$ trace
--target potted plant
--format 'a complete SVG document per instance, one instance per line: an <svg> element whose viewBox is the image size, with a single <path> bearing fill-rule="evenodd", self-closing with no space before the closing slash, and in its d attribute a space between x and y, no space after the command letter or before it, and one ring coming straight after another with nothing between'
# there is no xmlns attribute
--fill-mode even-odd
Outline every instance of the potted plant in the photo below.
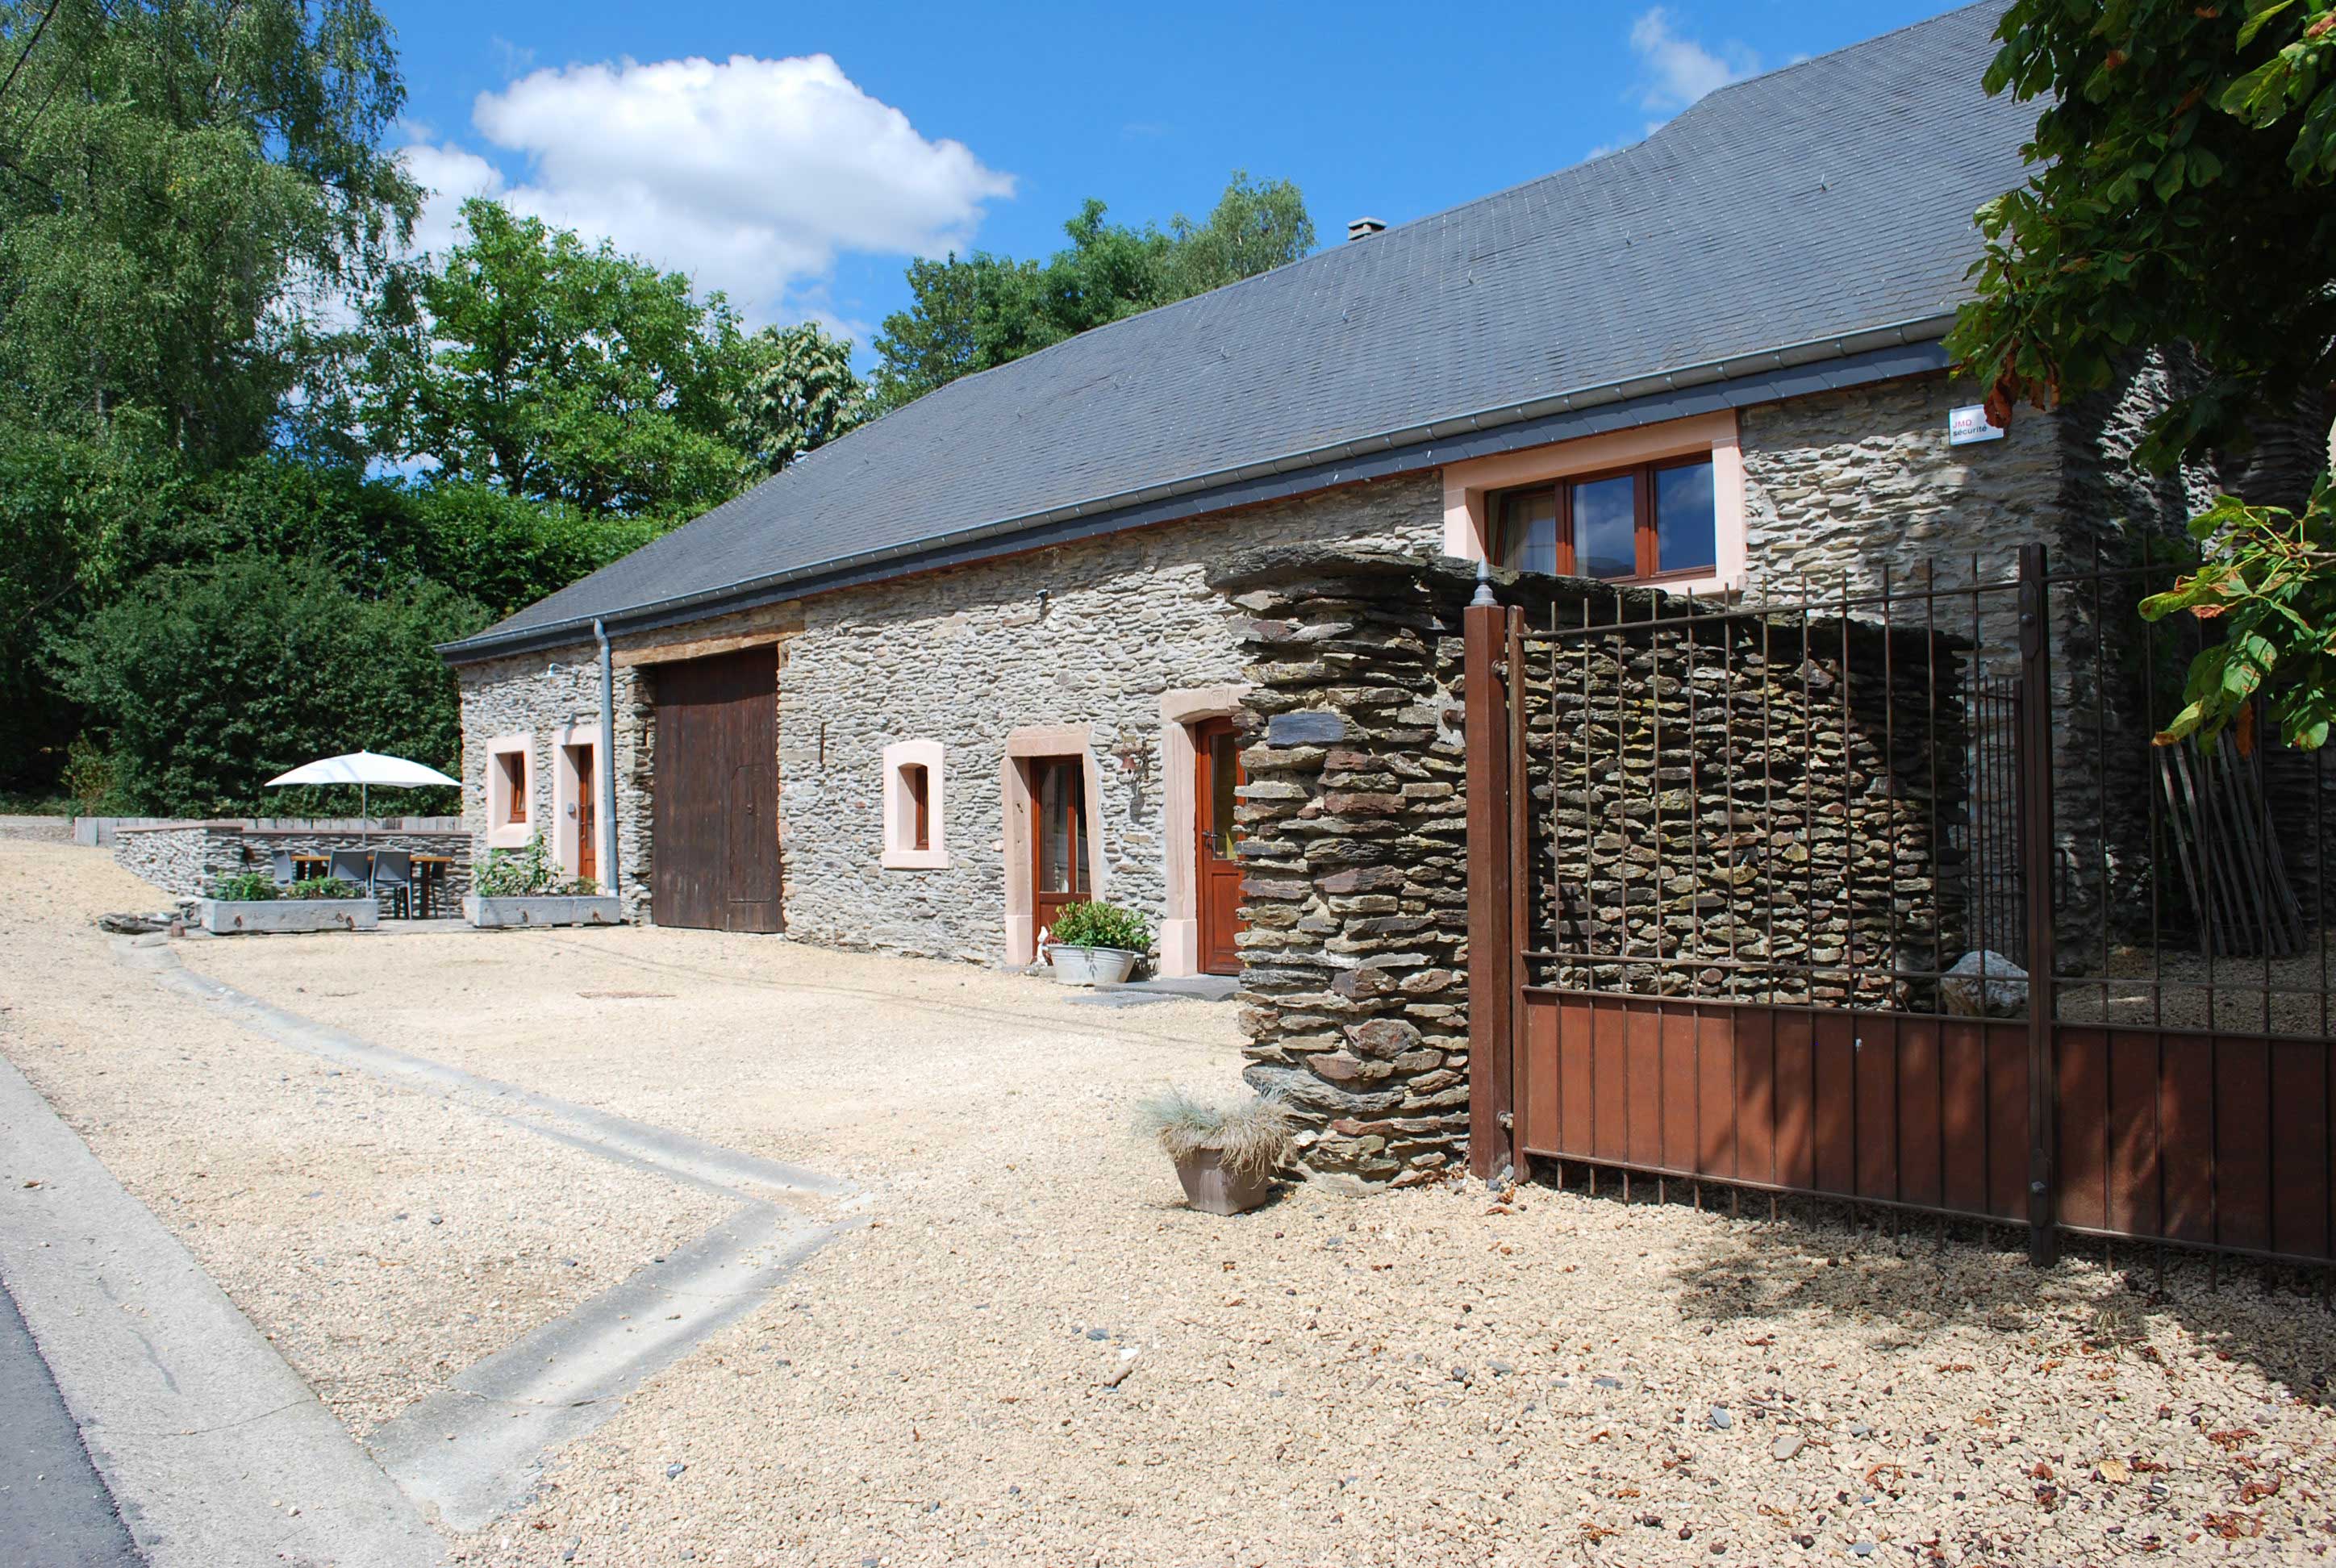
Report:
<svg viewBox="0 0 2336 1568"><path fill-rule="evenodd" d="M1124 981L1151 947L1152 934L1143 917L1133 911L1104 902L1085 902L1066 906L1055 922L1046 950L1058 982L1074 985L1117 984Z"/></svg>
<svg viewBox="0 0 2336 1568"><path fill-rule="evenodd" d="M620 918L616 896L603 893L593 878L565 878L547 854L541 834L536 834L522 852L492 851L474 871L472 891L464 897L464 916L473 927L556 926L617 923Z"/></svg>
<svg viewBox="0 0 2336 1568"><path fill-rule="evenodd" d="M264 931L307 932L331 930L376 930L379 915L377 901L359 885L331 877L305 879L283 887L264 872L252 872L221 877L214 882L210 895L199 901L199 923L203 930L216 934Z"/></svg>
<svg viewBox="0 0 2336 1568"><path fill-rule="evenodd" d="M1191 1208L1225 1217L1256 1208L1270 1195L1275 1171L1292 1157L1296 1147L1287 1113L1279 1099L1252 1097L1226 1105L1205 1103L1179 1089L1168 1089L1138 1103L1138 1125L1171 1156Z"/></svg>

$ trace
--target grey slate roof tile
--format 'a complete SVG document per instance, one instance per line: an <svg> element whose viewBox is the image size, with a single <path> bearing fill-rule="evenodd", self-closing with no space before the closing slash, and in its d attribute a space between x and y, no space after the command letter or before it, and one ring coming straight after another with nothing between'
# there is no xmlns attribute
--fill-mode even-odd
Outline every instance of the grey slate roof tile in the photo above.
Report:
<svg viewBox="0 0 2336 1568"><path fill-rule="evenodd" d="M1105 508L1133 492L1640 376L1937 317L1961 302L1980 243L1971 218L1980 203L2019 184L2035 111L1980 89L2002 0L1991 0L1718 91L1631 147L1064 342L1007 365L959 380L815 453L764 483L492 628L453 652L485 653L484 644L1024 519L1076 504Z"/></svg>

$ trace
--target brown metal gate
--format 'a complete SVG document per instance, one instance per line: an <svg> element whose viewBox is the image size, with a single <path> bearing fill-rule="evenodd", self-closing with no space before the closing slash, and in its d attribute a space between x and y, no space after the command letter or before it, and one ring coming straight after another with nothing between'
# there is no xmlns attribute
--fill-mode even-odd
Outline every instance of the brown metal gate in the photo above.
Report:
<svg viewBox="0 0 2336 1568"><path fill-rule="evenodd" d="M777 803L775 654L770 647L656 666L656 728L651 849L652 917L657 924L767 933L783 930Z"/></svg>
<svg viewBox="0 0 2336 1568"><path fill-rule="evenodd" d="M2147 558L2054 578L2034 547L1992 579L1974 561L1783 604L1708 603L1630 589L1565 598L1551 618L1484 602L1466 613L1473 1165L1484 1175L1512 1162L1818 1196L2029 1227L2033 1255L2049 1261L2065 1231L2314 1261L2336 1260L2336 1078L2330 1038L2328 756L2273 758L2216 801L2169 784L2149 737L2167 714L2199 630L2144 625L2131 606L2172 574ZM2289 902L2307 914L2306 940L2280 950L2234 951L2239 922L2197 906L2175 866L2218 867L2230 911ZM1985 951L1997 1017L1950 1006L1958 959Z"/></svg>

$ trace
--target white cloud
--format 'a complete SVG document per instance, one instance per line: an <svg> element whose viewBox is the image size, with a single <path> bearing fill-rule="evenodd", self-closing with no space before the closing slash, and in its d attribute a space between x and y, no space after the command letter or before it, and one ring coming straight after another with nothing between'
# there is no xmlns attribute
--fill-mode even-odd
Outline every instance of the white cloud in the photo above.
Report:
<svg viewBox="0 0 2336 1568"><path fill-rule="evenodd" d="M1665 6L1656 5L1636 17L1630 33L1630 45L1641 63L1640 104L1649 110L1679 112L1716 89L1757 73L1761 68L1758 54L1735 40L1720 44L1717 53L1697 41L1676 33Z"/></svg>
<svg viewBox="0 0 2336 1568"><path fill-rule="evenodd" d="M441 251L454 239L459 225L461 201L474 196L501 197L507 186L502 174L484 158L449 143L434 145L426 141L416 141L401 149L400 155L411 178L430 191L414 230L414 245L420 251Z"/></svg>
<svg viewBox="0 0 2336 1568"><path fill-rule="evenodd" d="M823 286L840 252L926 256L968 245L988 201L1013 195L1014 177L988 169L961 142L923 137L901 112L866 94L824 54L776 60L744 56L583 65L538 71L476 100L472 121L488 142L525 159L525 174L509 180L487 159L453 144L418 138L404 151L416 179L437 192L425 212L416 243L443 245L462 195L494 194L512 207L692 275L701 290L722 289L754 321L823 316Z"/></svg>

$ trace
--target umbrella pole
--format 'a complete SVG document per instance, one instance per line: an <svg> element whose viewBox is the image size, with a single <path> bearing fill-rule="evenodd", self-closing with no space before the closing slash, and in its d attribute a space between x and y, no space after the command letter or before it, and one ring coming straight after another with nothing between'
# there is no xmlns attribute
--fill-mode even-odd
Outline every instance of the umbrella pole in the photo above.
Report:
<svg viewBox="0 0 2336 1568"><path fill-rule="evenodd" d="M369 784L361 781L361 813L360 817L361 842L369 842Z"/></svg>

